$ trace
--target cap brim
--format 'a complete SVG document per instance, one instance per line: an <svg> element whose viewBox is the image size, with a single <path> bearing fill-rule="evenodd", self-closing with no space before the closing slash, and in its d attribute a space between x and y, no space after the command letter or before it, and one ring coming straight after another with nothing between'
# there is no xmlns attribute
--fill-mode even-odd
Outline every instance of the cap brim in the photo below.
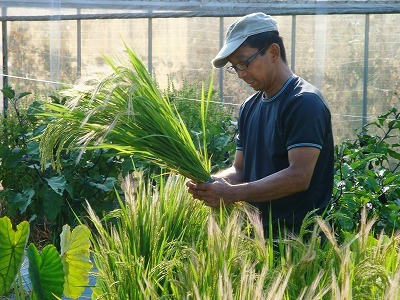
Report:
<svg viewBox="0 0 400 300"><path fill-rule="evenodd" d="M228 43L223 46L216 56L212 61L213 66L216 68L220 68L224 67L227 63L228 62L228 58L234 51L240 47L242 43L246 40L247 37L243 37L245 38L235 40Z"/></svg>

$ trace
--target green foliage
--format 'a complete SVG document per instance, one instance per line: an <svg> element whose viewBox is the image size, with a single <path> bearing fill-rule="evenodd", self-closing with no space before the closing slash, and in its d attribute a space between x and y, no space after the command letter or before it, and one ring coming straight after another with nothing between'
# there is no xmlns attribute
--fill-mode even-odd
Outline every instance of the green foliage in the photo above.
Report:
<svg viewBox="0 0 400 300"><path fill-rule="evenodd" d="M42 102L34 101L26 110L19 107L21 99L30 93L16 93L9 87L5 87L1 90L9 99L11 107L7 112L7 118L1 118L1 129L4 134L0 142L0 181L3 188L0 192L0 205L2 209L1 213L17 219L25 219L50 226L53 235L53 239L57 239L62 227L65 223L75 224L76 220L71 208L79 215L84 215L85 211L82 205L86 199L94 205L100 214L102 210L111 210L114 205L114 190L121 172L129 172L132 168L132 161L109 156L106 150L89 151L83 154L79 164L76 163L79 152L73 151L67 154L63 153L62 160L64 169L62 173L58 173L53 170L50 164L45 164L41 169L38 137L46 127L48 119L35 116L42 108ZM52 101L58 103L64 101L52 96Z"/></svg>
<svg viewBox="0 0 400 300"><path fill-rule="evenodd" d="M90 249L91 245L89 237L91 236L89 229L84 226L79 226L70 231L70 227L68 225L64 225L61 235L60 248L61 248L60 253L62 263L65 276L64 295L73 299L77 299L83 292L89 280L89 273L92 267L92 264L89 258L90 256Z"/></svg>
<svg viewBox="0 0 400 300"><path fill-rule="evenodd" d="M249 299L397 299L400 275L399 263L400 255L398 246L400 235L374 237L372 230L375 220L367 220L367 214L362 211L359 231L345 236L342 244L336 242L335 233L326 221L318 218L309 238L305 239L302 233L297 237L283 237L279 240L265 239L259 216L250 206L238 204L220 209L211 209L187 195L184 177L171 176L159 186L154 186L139 176L124 180L125 202L120 201L120 207L101 220L89 208L90 219L95 228L93 233L94 257L98 272L93 296L105 299L194 299L198 300ZM309 219L303 226L307 229L310 222L315 224L315 220ZM327 241L322 242L320 233L322 229Z"/></svg>
<svg viewBox="0 0 400 300"><path fill-rule="evenodd" d="M377 232L383 230L387 233L392 233L400 228L400 140L400 114L395 107L388 112L378 117L377 121L369 123L359 131L357 141L345 141L336 147L336 166L333 214L333 219L337 228L346 231L353 231L358 229L360 225L360 213L363 207L367 208L368 214L377 218L375 228Z"/></svg>
<svg viewBox="0 0 400 300"><path fill-rule="evenodd" d="M40 254L34 244L30 244L27 250L27 254L29 262L29 275L32 285L32 293L31 297L33 300L48 299L58 299L62 296L64 280L63 266L61 262L61 259L55 246L53 245L47 245Z"/></svg>
<svg viewBox="0 0 400 300"><path fill-rule="evenodd" d="M30 227L28 222L24 221L16 226L16 231L13 230L11 222L8 217L2 217L0 223L0 296L9 294L13 283L15 288L13 292L17 299L23 298L24 294L31 293L30 299L59 299L63 294L68 297L74 299L78 299L89 281L89 272L92 267L90 260L90 249L91 245L90 240L91 235L89 229L83 225L78 225L71 233L69 225L65 225L60 237L61 241L61 253L58 252L56 247L52 244L45 246L40 253L32 242L26 250L25 248L28 240ZM25 249L29 264L28 269L29 279L32 284L32 291L27 291L23 290L21 279L20 268L25 255Z"/></svg>
<svg viewBox="0 0 400 300"><path fill-rule="evenodd" d="M73 88L66 91L71 97L67 105L47 104L46 109L41 115L52 118L41 137L40 150L43 166L50 160L54 167L61 168L61 156L63 152L78 149L83 153L87 149L109 149L110 152L124 157L135 156L161 166L199 182L205 182L210 179L210 164L205 146L199 152L196 148L182 118L161 93L139 57L134 51L126 46L126 50L129 60L125 65L119 65L106 58L108 64L113 68L113 74L87 84L85 89ZM207 99L204 95L202 103L201 118L205 119L207 112ZM208 95L212 92L210 84Z"/></svg>
<svg viewBox="0 0 400 300"><path fill-rule="evenodd" d="M21 266L24 256L24 251L28 241L29 231L29 223L25 221L18 224L14 232L10 219L7 217L2 217L0 220L0 296L8 293Z"/></svg>
<svg viewBox="0 0 400 300"><path fill-rule="evenodd" d="M185 247L186 241L200 238L204 233L203 227L207 213L207 208L197 202L189 200L189 195L182 187L183 177L173 177L161 186L155 187L140 177L134 178L128 177L123 184L125 192L124 202L120 198L120 208L111 212L102 221L89 206L89 215L94 228L93 237L94 257L95 265L99 270L96 281L96 287L93 292L96 297L101 295L107 299L157 299L156 295L169 294L169 283L166 276L174 270L175 261L180 257L179 247Z"/></svg>
<svg viewBox="0 0 400 300"><path fill-rule="evenodd" d="M147 161L136 157L121 157L111 156L108 149L87 150L82 154L79 149L60 153L62 160L62 169L58 174L49 163L40 166L41 161L38 138L42 134L51 118L40 117L36 115L43 111L43 101L35 101L26 109L22 109L20 103L21 99L30 93L15 93L11 87L4 87L2 91L9 99L11 105L6 118L1 119L1 130L6 133L0 142L0 180L3 188L0 192L0 209L2 214L6 214L18 219L28 219L32 222L37 222L37 226L49 226L53 235L52 239L55 244L62 227L66 222L72 224L76 221L71 209L81 216L86 215L82 205L87 199L100 215L104 211L109 211L113 209L115 200L113 189L118 187L118 177L132 171L133 163L137 169L145 170L149 174L160 174L165 171L155 167ZM165 95L182 118L188 129L197 151L202 152L205 137L210 154L213 172L231 162L234 152L234 145L233 140L236 128L231 119L232 111L225 108L217 101L214 90L207 109L206 137L202 134L203 130L200 114L202 91L199 85L186 82L181 91L172 86ZM61 105L65 103L66 98L51 96L51 102ZM64 130L65 125L61 124L60 130Z"/></svg>

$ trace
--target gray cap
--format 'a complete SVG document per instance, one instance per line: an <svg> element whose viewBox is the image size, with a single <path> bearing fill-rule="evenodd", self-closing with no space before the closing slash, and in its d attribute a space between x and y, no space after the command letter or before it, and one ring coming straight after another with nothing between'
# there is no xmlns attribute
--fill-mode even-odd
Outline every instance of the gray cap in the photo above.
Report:
<svg viewBox="0 0 400 300"><path fill-rule="evenodd" d="M248 37L259 33L271 31L278 31L277 24L275 20L270 16L260 12L256 13L249 14L240 18L236 21L228 28L224 45L216 56L212 61L213 67L220 68L225 66L228 61L228 56L230 56Z"/></svg>

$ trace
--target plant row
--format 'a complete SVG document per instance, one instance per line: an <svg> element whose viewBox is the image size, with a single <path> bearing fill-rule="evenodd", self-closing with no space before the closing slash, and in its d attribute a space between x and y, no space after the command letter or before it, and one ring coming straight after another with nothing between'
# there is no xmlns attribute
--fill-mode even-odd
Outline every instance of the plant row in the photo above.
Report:
<svg viewBox="0 0 400 300"><path fill-rule="evenodd" d="M249 205L239 204L219 209L212 209L193 199L186 193L185 180L182 176L169 176L156 185L139 174L126 176L122 184L123 196L118 198L118 207L100 218L89 203L86 207L88 211L87 226L91 228L91 234L85 225L80 225L71 232L68 227L63 230L60 254L53 245L46 246L40 253L31 243L26 252L29 260L29 276L33 283L31 290L21 290L20 280L15 279L22 256L29 226L25 221L19 224L14 231L8 218L0 219L0 244L2 248L0 287L3 294L13 285L12 293L25 298L24 294L31 299L58 299L62 296L77 299L84 288L91 288L93 299L239 299L389 299L397 300L400 280L400 234L391 235L377 234L372 230L377 219L368 219L365 208L361 213L360 229L353 233L347 232L341 242L337 241L336 234L327 220L307 218L298 237L288 236L275 239L264 236L263 229L259 216ZM90 272L88 245L92 245L93 261L97 269L92 275L96 280L95 286L87 286ZM326 238L322 239L321 231Z"/></svg>

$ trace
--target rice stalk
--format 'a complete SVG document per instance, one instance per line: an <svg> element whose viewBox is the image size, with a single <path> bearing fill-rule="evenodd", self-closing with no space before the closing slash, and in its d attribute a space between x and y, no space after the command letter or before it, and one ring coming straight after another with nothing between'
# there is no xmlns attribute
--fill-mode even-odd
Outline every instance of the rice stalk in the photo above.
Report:
<svg viewBox="0 0 400 300"><path fill-rule="evenodd" d="M302 292L297 299L300 300L318 300L323 299L324 296L330 291L330 287L328 286L324 287L321 283L323 280L325 276L325 272L324 270L320 270L318 274L313 281L310 286L305 286Z"/></svg>
<svg viewBox="0 0 400 300"><path fill-rule="evenodd" d="M169 176L166 182L161 182L160 187L156 188L138 174L134 177L129 176L123 179L124 201L119 198L120 207L106 215L103 219L99 219L89 205L88 210L95 232L93 241L94 247L94 260L98 269L97 286L94 290L95 294L107 299L159 299L160 295L167 296L175 292L175 270L182 259L183 250L196 243L202 236L202 232L209 210L199 203L190 199L190 195L186 192L184 178L180 176Z"/></svg>
<svg viewBox="0 0 400 300"><path fill-rule="evenodd" d="M131 65L117 65L110 59L106 58L107 63L112 67L113 73L96 82L88 82L85 88L73 88L64 92L70 99L66 105L51 103L45 104L45 111L39 114L52 118L40 139L40 150L43 166L49 161L58 171L61 167L61 159L63 151L79 150L82 154L85 150L100 149L109 149L110 153L115 155L134 156L148 161L171 170L197 182L207 182L210 178L210 164L205 141L203 141L203 149L198 151L185 124L177 111L161 93L140 59L136 53L125 45L126 50ZM212 90L212 79L206 96L202 91L201 116L205 131L208 106Z"/></svg>
<svg viewBox="0 0 400 300"><path fill-rule="evenodd" d="M292 272L292 268L291 268L284 274L282 273L278 275L271 287L269 288L267 298L266 296L265 300L276 300L285 299L284 297L287 289L289 280Z"/></svg>
<svg viewBox="0 0 400 300"><path fill-rule="evenodd" d="M348 236L343 244L335 240L333 229L319 219L328 238L325 244L320 243L318 230L314 228L311 238L305 240L300 237L276 241L283 245L284 260L271 250L261 231L262 226L255 212L245 205L213 211L190 198L186 190L183 176L170 176L155 188L139 176L126 178L122 187L125 193L125 201L120 203L120 207L101 220L90 214L96 233L95 238L94 255L99 272L96 293L106 299L197 299L201 300L294 299L302 300L321 299L398 299L398 293L400 273L399 234L389 237L382 234L376 240L367 220L363 218L364 225L360 227L360 232ZM275 257L271 265L271 256Z"/></svg>
<svg viewBox="0 0 400 300"><path fill-rule="evenodd" d="M393 274L389 278L389 283L385 290L384 299L389 300L397 300L399 299L400 281L400 255L397 255L397 259L393 257L393 262L395 262L396 268Z"/></svg>

